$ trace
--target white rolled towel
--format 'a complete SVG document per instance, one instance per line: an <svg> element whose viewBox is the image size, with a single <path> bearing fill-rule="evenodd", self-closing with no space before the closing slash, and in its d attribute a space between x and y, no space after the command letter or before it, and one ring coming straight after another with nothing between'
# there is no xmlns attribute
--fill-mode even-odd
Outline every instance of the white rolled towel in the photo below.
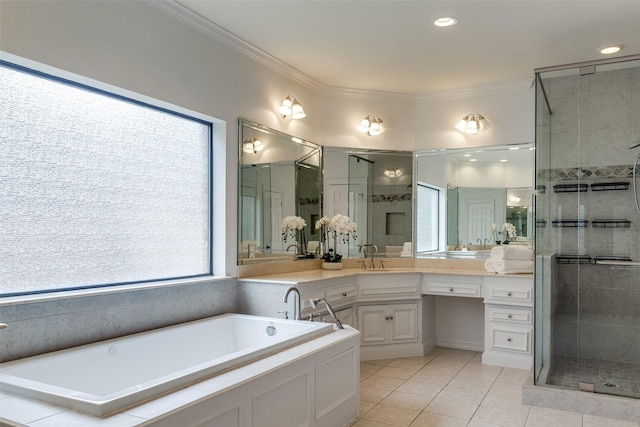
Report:
<svg viewBox="0 0 640 427"><path fill-rule="evenodd" d="M515 260L493 259L492 264L498 274L510 274L529 273L533 273L534 262L530 260Z"/></svg>
<svg viewBox="0 0 640 427"><path fill-rule="evenodd" d="M490 273L496 273L495 267L494 267L492 259L486 259L484 263L485 270Z"/></svg>
<svg viewBox="0 0 640 427"><path fill-rule="evenodd" d="M533 250L527 247L518 245L500 245L492 248L491 253L491 257L494 259L523 260L533 260L534 254Z"/></svg>

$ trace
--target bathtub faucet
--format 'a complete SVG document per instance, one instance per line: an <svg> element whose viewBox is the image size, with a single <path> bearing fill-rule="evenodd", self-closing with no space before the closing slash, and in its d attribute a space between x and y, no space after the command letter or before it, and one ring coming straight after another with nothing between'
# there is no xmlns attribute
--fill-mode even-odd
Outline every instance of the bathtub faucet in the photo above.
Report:
<svg viewBox="0 0 640 427"><path fill-rule="evenodd" d="M333 318L336 330L337 329L344 329L340 321L337 317L334 311L330 305L326 300L325 298L318 298L316 299L310 299L309 301L312 308L315 309L317 305L319 302L323 302L332 318Z"/></svg>
<svg viewBox="0 0 640 427"><path fill-rule="evenodd" d="M301 299L299 291L295 286L290 286L285 292L283 299L283 303L288 303L288 298L290 293L295 293L295 296L293 312L293 320L301 320L300 314L301 310Z"/></svg>

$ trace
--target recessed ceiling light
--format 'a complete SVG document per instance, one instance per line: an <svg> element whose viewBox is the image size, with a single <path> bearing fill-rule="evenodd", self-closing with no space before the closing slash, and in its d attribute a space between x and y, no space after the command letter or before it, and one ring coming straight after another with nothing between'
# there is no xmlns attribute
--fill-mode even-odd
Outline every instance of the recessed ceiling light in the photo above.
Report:
<svg viewBox="0 0 640 427"><path fill-rule="evenodd" d="M434 25L438 26L439 27L446 27L454 25L458 22L456 18L452 17L450 17L444 16L446 17L441 17L437 19L434 21Z"/></svg>
<svg viewBox="0 0 640 427"><path fill-rule="evenodd" d="M464 157L469 157L472 155L470 154L464 154Z"/></svg>
<svg viewBox="0 0 640 427"><path fill-rule="evenodd" d="M599 52L606 55L613 54L617 53L623 49L625 47L622 45L609 45L611 46L606 46L599 49Z"/></svg>
<svg viewBox="0 0 640 427"><path fill-rule="evenodd" d="M521 148L517 147L510 147L509 150L518 150Z"/></svg>
<svg viewBox="0 0 640 427"><path fill-rule="evenodd" d="M500 162L507 162L507 159L501 159Z"/></svg>
<svg viewBox="0 0 640 427"><path fill-rule="evenodd" d="M474 158L473 158L469 160L471 161L469 162L475 162L478 160Z"/></svg>

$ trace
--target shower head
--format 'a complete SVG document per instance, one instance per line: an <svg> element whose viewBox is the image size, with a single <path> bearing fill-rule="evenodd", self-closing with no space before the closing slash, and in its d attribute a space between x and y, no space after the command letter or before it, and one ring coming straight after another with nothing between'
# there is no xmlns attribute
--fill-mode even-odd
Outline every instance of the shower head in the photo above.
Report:
<svg viewBox="0 0 640 427"><path fill-rule="evenodd" d="M629 149L633 149L639 147L640 145L640 140L637 141L633 143L629 146Z"/></svg>

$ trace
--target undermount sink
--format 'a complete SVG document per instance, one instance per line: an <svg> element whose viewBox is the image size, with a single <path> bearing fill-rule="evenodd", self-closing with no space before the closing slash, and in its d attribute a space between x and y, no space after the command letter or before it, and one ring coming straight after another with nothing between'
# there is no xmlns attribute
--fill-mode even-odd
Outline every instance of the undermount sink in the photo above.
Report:
<svg viewBox="0 0 640 427"><path fill-rule="evenodd" d="M452 251L446 251L447 258L453 258L476 259L486 259L490 258L491 254L491 250L484 250L468 251L454 250Z"/></svg>

